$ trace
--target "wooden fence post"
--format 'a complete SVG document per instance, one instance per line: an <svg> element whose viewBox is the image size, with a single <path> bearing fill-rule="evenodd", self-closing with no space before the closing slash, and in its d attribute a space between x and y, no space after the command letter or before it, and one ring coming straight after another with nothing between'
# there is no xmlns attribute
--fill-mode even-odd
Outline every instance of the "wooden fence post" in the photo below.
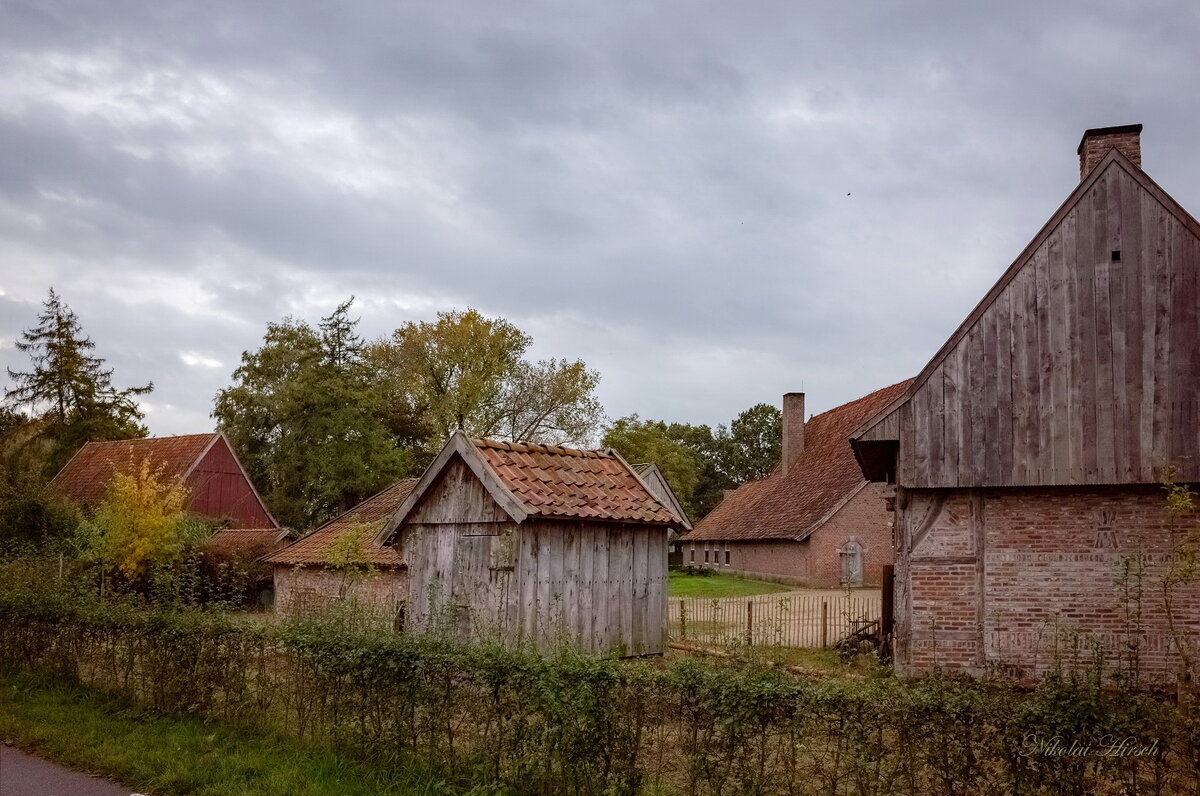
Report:
<svg viewBox="0 0 1200 796"><path fill-rule="evenodd" d="M753 623L754 619L753 614L753 599L747 601L747 621L746 640L747 646L753 646Z"/></svg>
<svg viewBox="0 0 1200 796"><path fill-rule="evenodd" d="M821 609L821 620L820 643L821 649L828 646L828 601L822 598Z"/></svg>
<svg viewBox="0 0 1200 796"><path fill-rule="evenodd" d="M686 635L687 621L686 600L681 599L679 604L680 608L680 638L686 641L687 635Z"/></svg>
<svg viewBox="0 0 1200 796"><path fill-rule="evenodd" d="M884 565L883 570L883 581L881 595L880 633L880 650L882 659L886 661L891 660L892 648L892 637L894 630L894 604L895 570L894 565Z"/></svg>

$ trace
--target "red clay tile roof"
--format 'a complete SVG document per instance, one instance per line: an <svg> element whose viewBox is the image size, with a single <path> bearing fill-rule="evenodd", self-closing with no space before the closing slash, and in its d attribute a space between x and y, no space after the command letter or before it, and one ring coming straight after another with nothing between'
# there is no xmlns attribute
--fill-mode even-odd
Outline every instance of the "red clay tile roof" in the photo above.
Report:
<svg viewBox="0 0 1200 796"><path fill-rule="evenodd" d="M115 472L128 470L148 458L155 467L161 466L165 477L183 477L219 435L214 433L86 443L50 482L50 487L69 500L83 506L94 505L102 499Z"/></svg>
<svg viewBox="0 0 1200 796"><path fill-rule="evenodd" d="M678 521L671 512L653 497L615 453L605 450L580 450L562 447L486 440L471 440L490 467L531 516L572 517L601 520L675 525Z"/></svg>
<svg viewBox="0 0 1200 796"><path fill-rule="evenodd" d="M784 475L778 472L759 480L747 483L729 494L685 536L686 540L790 539L802 540L815 530L824 518L865 481L849 443L849 436L857 427L904 393L911 380L907 380L815 416L805 423L805 447L799 459Z"/></svg>
<svg viewBox="0 0 1200 796"><path fill-rule="evenodd" d="M418 479L406 479L398 482L316 529L311 533L291 544L262 558L265 563L284 566L322 566L328 563L327 555L331 547L348 530L358 530L366 556L377 567L401 567L406 566L393 547L380 547L375 543L374 538L407 497Z"/></svg>
<svg viewBox="0 0 1200 796"><path fill-rule="evenodd" d="M203 545L205 551L219 554L244 553L257 557L270 552L280 546L284 541L287 531L279 528L267 528L265 529L224 529L216 531Z"/></svg>

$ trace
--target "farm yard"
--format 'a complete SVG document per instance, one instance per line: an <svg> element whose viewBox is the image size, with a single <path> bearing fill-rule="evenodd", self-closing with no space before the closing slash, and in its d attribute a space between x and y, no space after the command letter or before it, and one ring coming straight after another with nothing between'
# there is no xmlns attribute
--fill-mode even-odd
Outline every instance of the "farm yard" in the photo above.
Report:
<svg viewBox="0 0 1200 796"><path fill-rule="evenodd" d="M674 639L705 644L819 648L831 646L851 634L878 622L881 617L881 596L878 590L813 590L787 591L757 596L717 598L670 598L668 611L669 635Z"/></svg>

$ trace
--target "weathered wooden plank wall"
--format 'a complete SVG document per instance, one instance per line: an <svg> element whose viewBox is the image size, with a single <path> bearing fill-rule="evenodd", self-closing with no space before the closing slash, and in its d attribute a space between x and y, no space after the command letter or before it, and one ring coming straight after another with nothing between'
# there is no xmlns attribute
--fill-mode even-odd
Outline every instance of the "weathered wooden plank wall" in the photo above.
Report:
<svg viewBox="0 0 1200 796"><path fill-rule="evenodd" d="M660 526L531 518L520 524L513 523L464 464L455 460L424 497L399 532L398 544L410 567L407 617L414 627L434 626L462 635L495 637L510 643L529 642L546 649L565 642L595 654L634 655L662 653L665 647L667 552L667 529Z"/></svg>
<svg viewBox="0 0 1200 796"><path fill-rule="evenodd" d="M1196 388L1200 372L1200 243L1194 221L1180 220L1153 189L1146 188L1117 160L1100 174L1026 258L1021 267L918 386L909 400L860 436L861 441L900 440L897 482L919 488L1100 483L1156 483L1164 463L1178 466L1182 480L1200 481L1200 401Z"/></svg>

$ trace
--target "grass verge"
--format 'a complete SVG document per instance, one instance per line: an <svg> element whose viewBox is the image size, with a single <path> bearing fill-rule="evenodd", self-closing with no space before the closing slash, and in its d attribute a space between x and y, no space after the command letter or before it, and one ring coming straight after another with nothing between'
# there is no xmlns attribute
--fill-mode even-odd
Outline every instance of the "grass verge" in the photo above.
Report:
<svg viewBox="0 0 1200 796"><path fill-rule="evenodd" d="M670 597L716 598L750 596L788 591L790 588L777 583L755 580L726 574L690 575L683 571L671 571L668 580L668 593Z"/></svg>
<svg viewBox="0 0 1200 796"><path fill-rule="evenodd" d="M435 796L452 792L444 784L412 773L379 771L335 755L209 723L194 718L148 714L80 688L57 685L20 676L0 675L0 739L75 769L105 776L152 794L199 794L211 796L374 794Z"/></svg>

